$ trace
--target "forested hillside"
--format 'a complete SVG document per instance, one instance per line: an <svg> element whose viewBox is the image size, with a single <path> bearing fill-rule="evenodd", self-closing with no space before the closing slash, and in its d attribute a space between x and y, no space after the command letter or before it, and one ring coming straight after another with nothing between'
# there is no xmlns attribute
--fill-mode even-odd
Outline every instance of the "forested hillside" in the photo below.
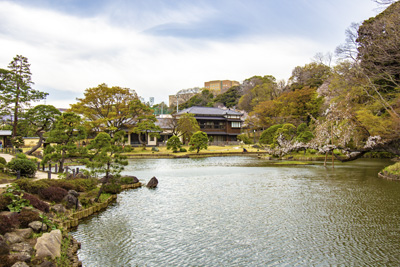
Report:
<svg viewBox="0 0 400 267"><path fill-rule="evenodd" d="M344 43L338 46L336 53L338 60L335 65L331 66L332 56L318 54L312 62L303 66L298 66L293 69L292 75L288 81L277 81L272 75L254 76L245 80L240 86L234 87L225 93L215 97L207 90L185 103L185 107L196 105L214 106L223 104L227 107L236 107L249 113L247 124L250 130L263 131L274 125L280 125L291 124L295 130L298 126L305 124L312 133L313 138L310 143L319 147L327 145L345 148L357 149L364 148L370 138L379 135L373 140L378 140L381 145L399 139L400 119L400 2L394 2L378 15L367 20L359 25L354 24L349 27L346 32L347 37ZM292 145L300 139L295 138L299 134L286 135L286 141L283 131L278 131L277 136L270 141L276 146Z"/></svg>

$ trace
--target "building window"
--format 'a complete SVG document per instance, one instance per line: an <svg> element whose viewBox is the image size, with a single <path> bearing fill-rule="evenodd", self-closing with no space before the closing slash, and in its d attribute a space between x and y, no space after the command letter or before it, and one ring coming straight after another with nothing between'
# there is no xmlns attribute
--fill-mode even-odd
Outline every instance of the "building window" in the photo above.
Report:
<svg viewBox="0 0 400 267"><path fill-rule="evenodd" d="M234 128L240 128L241 126L241 122L231 122L231 127Z"/></svg>

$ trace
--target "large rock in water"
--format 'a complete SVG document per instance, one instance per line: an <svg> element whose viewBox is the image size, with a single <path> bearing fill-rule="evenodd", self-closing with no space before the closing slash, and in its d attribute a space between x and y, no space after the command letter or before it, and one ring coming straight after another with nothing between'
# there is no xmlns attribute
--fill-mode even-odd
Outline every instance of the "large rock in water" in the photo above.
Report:
<svg viewBox="0 0 400 267"><path fill-rule="evenodd" d="M152 177L150 181L148 182L147 187L150 188L156 188L158 184L158 181L156 177Z"/></svg>
<svg viewBox="0 0 400 267"><path fill-rule="evenodd" d="M61 256L61 244L62 238L61 231L59 229L49 232L51 233L46 233L37 239L37 242L35 246L36 252L36 257L42 259L46 257L50 257L53 259Z"/></svg>

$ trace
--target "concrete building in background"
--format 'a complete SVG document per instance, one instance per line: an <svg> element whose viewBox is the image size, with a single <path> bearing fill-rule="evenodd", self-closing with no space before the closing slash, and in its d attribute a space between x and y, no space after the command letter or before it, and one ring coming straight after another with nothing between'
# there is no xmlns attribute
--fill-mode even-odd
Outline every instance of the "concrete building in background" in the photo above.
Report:
<svg viewBox="0 0 400 267"><path fill-rule="evenodd" d="M204 85L205 88L209 90L214 94L216 95L224 93L230 88L233 86L241 85L240 84L240 83L236 81L226 80L215 80L213 81L205 82Z"/></svg>
<svg viewBox="0 0 400 267"><path fill-rule="evenodd" d="M193 88L183 89L177 92L177 94L173 95L169 95L169 107L174 106L180 105L184 103L190 99L192 97L197 94L201 92L201 90L199 87L195 87Z"/></svg>

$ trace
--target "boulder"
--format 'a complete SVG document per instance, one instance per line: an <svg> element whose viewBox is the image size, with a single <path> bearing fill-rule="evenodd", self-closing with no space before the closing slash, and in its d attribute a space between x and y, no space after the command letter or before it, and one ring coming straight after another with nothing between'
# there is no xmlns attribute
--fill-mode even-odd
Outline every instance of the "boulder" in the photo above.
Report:
<svg viewBox="0 0 400 267"><path fill-rule="evenodd" d="M14 267L29 267L29 266L26 262L22 261L23 262L19 261L17 262L11 266Z"/></svg>
<svg viewBox="0 0 400 267"><path fill-rule="evenodd" d="M40 265L40 267L56 267L56 264L52 262L44 260Z"/></svg>
<svg viewBox="0 0 400 267"><path fill-rule="evenodd" d="M20 252L16 253L10 254L9 259L11 259L12 262L30 262L31 260L31 254L27 252Z"/></svg>
<svg viewBox="0 0 400 267"><path fill-rule="evenodd" d="M16 229L15 232L20 236L25 239L26 239L30 238L33 232L34 231L30 228L26 228L22 229Z"/></svg>
<svg viewBox="0 0 400 267"><path fill-rule="evenodd" d="M23 238L15 232L9 232L11 233L6 233L4 236L5 240L10 244L19 243L23 241Z"/></svg>
<svg viewBox="0 0 400 267"><path fill-rule="evenodd" d="M39 221L34 221L30 223L28 224L30 225L28 225L31 229L37 233L42 232L48 231L47 230L47 225Z"/></svg>
<svg viewBox="0 0 400 267"><path fill-rule="evenodd" d="M61 232L59 229L55 230L54 230L49 233L45 233L40 237L37 240L37 242L35 246L36 252L36 257L42 259L46 257L50 257L53 259L61 256L61 245L62 237Z"/></svg>
<svg viewBox="0 0 400 267"><path fill-rule="evenodd" d="M158 181L156 177L152 177L150 181L148 182L147 187L150 188L156 188L158 184Z"/></svg>
<svg viewBox="0 0 400 267"><path fill-rule="evenodd" d="M79 195L79 193L74 190L69 190L67 195L63 200L64 203L65 201L65 206L69 209L75 208L75 209L79 210L82 206L78 199Z"/></svg>
<svg viewBox="0 0 400 267"><path fill-rule="evenodd" d="M62 204L57 204L53 206L52 205L50 209L52 209L50 210L56 213L66 213L67 210L66 209Z"/></svg>
<svg viewBox="0 0 400 267"><path fill-rule="evenodd" d="M10 250L10 248L6 241L2 239L0 239L0 257L1 255L5 255L9 254Z"/></svg>
<svg viewBox="0 0 400 267"><path fill-rule="evenodd" d="M11 245L10 248L12 251L17 252L25 252L29 254L32 254L33 252L33 248L30 244L23 242L19 243L16 243Z"/></svg>

